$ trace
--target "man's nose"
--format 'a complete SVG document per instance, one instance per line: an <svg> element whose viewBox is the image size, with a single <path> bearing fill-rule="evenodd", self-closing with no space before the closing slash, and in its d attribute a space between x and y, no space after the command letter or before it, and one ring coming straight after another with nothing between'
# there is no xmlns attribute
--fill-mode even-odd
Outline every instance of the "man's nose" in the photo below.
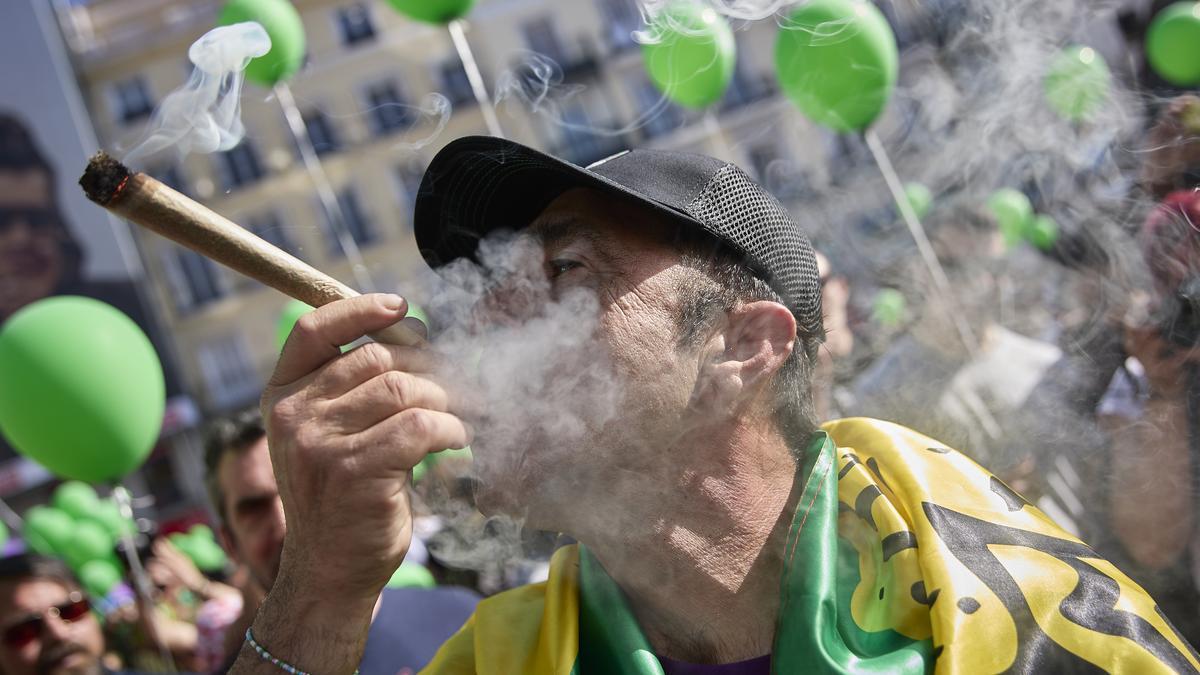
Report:
<svg viewBox="0 0 1200 675"><path fill-rule="evenodd" d="M47 614L43 623L43 640L45 645L49 645L67 640L70 636L71 624L63 620L57 613L52 611Z"/></svg>

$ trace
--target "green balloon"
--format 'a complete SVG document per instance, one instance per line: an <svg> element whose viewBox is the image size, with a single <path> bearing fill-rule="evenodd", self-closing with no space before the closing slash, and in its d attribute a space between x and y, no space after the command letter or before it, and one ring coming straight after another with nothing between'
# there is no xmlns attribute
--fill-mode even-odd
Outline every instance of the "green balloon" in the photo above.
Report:
<svg viewBox="0 0 1200 675"><path fill-rule="evenodd" d="M1076 45L1067 48L1053 60L1043 82L1046 99L1052 109L1066 119L1073 121L1086 120L1096 113L1109 97L1112 77L1106 62L1100 54L1090 47Z"/></svg>
<svg viewBox="0 0 1200 675"><path fill-rule="evenodd" d="M214 572L224 569L227 563L227 557L223 549L212 540L208 540L200 544L194 544L193 549L193 561L200 570L206 572Z"/></svg>
<svg viewBox="0 0 1200 675"><path fill-rule="evenodd" d="M1053 218L1043 214L1039 214L1030 222L1027 237L1031 244L1040 249L1045 250L1051 249L1057 241L1059 236L1059 226Z"/></svg>
<svg viewBox="0 0 1200 675"><path fill-rule="evenodd" d="M431 572L425 566L412 562L403 562L386 584L387 588L432 588L436 586L436 582Z"/></svg>
<svg viewBox="0 0 1200 675"><path fill-rule="evenodd" d="M114 308L96 300L72 296L58 296L36 302L15 313L0 330L0 428L16 450L39 463L58 476L96 483L118 478L138 467L150 452L159 435L165 403L163 374L159 360L148 338L132 320Z"/></svg>
<svg viewBox="0 0 1200 675"><path fill-rule="evenodd" d="M8 526L3 522L5 521L0 520L0 547L7 543L10 537L10 532Z"/></svg>
<svg viewBox="0 0 1200 675"><path fill-rule="evenodd" d="M99 499L95 491L90 485L77 481L69 481L60 485L55 491L53 498L53 505L76 519L87 518L94 514L99 507Z"/></svg>
<svg viewBox="0 0 1200 675"><path fill-rule="evenodd" d="M922 184L913 182L905 185L905 194L908 202L918 219L923 218L928 213L933 201L933 195L929 188Z"/></svg>
<svg viewBox="0 0 1200 675"><path fill-rule="evenodd" d="M56 508L47 506L37 506L30 509L25 516L23 526L23 536L27 543L37 552L43 555L64 555L71 545L75 524L72 518L64 512Z"/></svg>
<svg viewBox="0 0 1200 675"><path fill-rule="evenodd" d="M1006 245L1012 247L1024 239L1034 215L1033 208L1027 196L1021 192L1010 188L1004 188L995 192L988 201L988 207L998 224Z"/></svg>
<svg viewBox="0 0 1200 675"><path fill-rule="evenodd" d="M90 521L85 521L77 524L70 543L64 552L67 559L73 568L80 569L87 562L108 557L113 552L113 539L109 532L100 525Z"/></svg>
<svg viewBox="0 0 1200 675"><path fill-rule="evenodd" d="M313 310L314 308L298 300L290 300L284 307L281 313L277 326L276 340L278 348L281 351L295 324L301 316Z"/></svg>
<svg viewBox="0 0 1200 675"><path fill-rule="evenodd" d="M264 55L251 60L244 71L247 79L268 88L294 75L302 65L306 51L306 38L302 21L295 7L287 0L231 0L223 9L218 18L218 25L228 25L250 21L257 22L264 28L271 40L271 50Z"/></svg>
<svg viewBox="0 0 1200 675"><path fill-rule="evenodd" d="M204 524L197 524L192 526L188 532L188 536L194 539L203 541L214 542L215 540L214 534L210 527Z"/></svg>
<svg viewBox="0 0 1200 675"><path fill-rule="evenodd" d="M732 30L726 20L713 9L693 2L677 2L668 6L658 15L650 28L653 40L643 45L642 49L646 70L652 82L671 100L685 107L702 108L717 102L722 97L733 77L736 58L736 44Z"/></svg>
<svg viewBox="0 0 1200 675"><path fill-rule="evenodd" d="M893 327L901 323L907 311L907 304L905 296L899 290L888 288L883 288L876 294L873 305L873 317L875 321L884 326Z"/></svg>
<svg viewBox="0 0 1200 675"><path fill-rule="evenodd" d="M894 34L881 13L875 6L862 0L812 0L797 9L782 21L775 49L776 74L784 92L810 120L841 132L862 130L873 123L884 109L892 93L898 75L898 50Z"/></svg>
<svg viewBox="0 0 1200 675"><path fill-rule="evenodd" d="M475 3L475 0L388 0L389 4L397 11L415 20L435 24L446 24L467 14Z"/></svg>
<svg viewBox="0 0 1200 675"><path fill-rule="evenodd" d="M84 518L101 526L115 540L120 539L123 534L128 533L133 535L136 531L136 525L132 520L126 519L121 516L119 507L113 501L100 501L97 505L95 510Z"/></svg>
<svg viewBox="0 0 1200 675"><path fill-rule="evenodd" d="M81 582L87 592L95 597L104 597L122 580L121 568L109 559L96 559L84 563L79 569L78 574Z"/></svg>
<svg viewBox="0 0 1200 675"><path fill-rule="evenodd" d="M1145 44L1148 61L1158 75L1172 84L1187 87L1200 85L1200 2L1186 1L1172 4L1160 11L1147 30Z"/></svg>

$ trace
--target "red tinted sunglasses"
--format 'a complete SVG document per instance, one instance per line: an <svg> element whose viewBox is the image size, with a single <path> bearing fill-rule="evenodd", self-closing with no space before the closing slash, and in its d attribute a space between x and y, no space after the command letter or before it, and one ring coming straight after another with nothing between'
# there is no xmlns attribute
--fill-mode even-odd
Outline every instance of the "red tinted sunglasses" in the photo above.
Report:
<svg viewBox="0 0 1200 675"><path fill-rule="evenodd" d="M65 623L72 623L79 620L88 614L91 608L90 601L80 593L76 592L70 595L67 602L56 606L52 606L45 610L42 614L33 616L5 628L0 636L5 644L14 648L20 648L39 638L42 632L47 615L53 615Z"/></svg>

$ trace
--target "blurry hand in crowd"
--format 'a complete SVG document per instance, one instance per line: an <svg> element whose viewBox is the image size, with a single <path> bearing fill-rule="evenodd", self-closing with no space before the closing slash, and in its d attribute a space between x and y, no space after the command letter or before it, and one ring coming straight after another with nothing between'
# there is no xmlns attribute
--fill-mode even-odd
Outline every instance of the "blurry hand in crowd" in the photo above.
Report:
<svg viewBox="0 0 1200 675"><path fill-rule="evenodd" d="M166 538L160 538L153 544L153 557L148 560L146 566L147 572L156 585L166 588L185 588L203 600L210 599L217 596L239 594L238 590L230 586L209 580L184 553Z"/></svg>
<svg viewBox="0 0 1200 675"><path fill-rule="evenodd" d="M288 657L318 672L352 672L357 664L378 594L405 556L411 540L412 520L409 492L411 469L432 451L466 446L471 441L469 427L454 414L451 393L434 377L437 361L431 350L369 343L342 355L339 347L402 320L408 305L396 295L373 294L332 303L301 317L290 335L262 398L269 448L287 524L279 575L254 623L254 634L265 644L288 644L302 649ZM414 319L403 319L423 334L424 326Z"/></svg>
<svg viewBox="0 0 1200 675"><path fill-rule="evenodd" d="M1175 98L1166 107L1155 125L1148 134L1145 147L1145 156L1142 165L1142 184L1155 198L1161 198L1174 189L1186 187L1178 184L1180 176L1190 168L1200 166L1200 98L1192 94Z"/></svg>
<svg viewBox="0 0 1200 675"><path fill-rule="evenodd" d="M78 590L52 579L31 579L13 583L0 584L0 672L6 675L91 674L99 675L104 642L99 623L88 607L86 597Z"/></svg>

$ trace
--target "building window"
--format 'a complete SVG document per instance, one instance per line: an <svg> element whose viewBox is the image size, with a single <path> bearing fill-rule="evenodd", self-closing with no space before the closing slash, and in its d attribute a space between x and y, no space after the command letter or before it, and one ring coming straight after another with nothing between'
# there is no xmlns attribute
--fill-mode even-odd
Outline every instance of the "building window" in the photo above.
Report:
<svg viewBox="0 0 1200 675"><path fill-rule="evenodd" d="M315 109L304 114L303 118L311 144L318 155L334 152L340 149L340 144L338 135L329 118L323 111Z"/></svg>
<svg viewBox="0 0 1200 675"><path fill-rule="evenodd" d="M286 232L279 214L273 210L251 218L246 221L246 228L257 236L284 251L299 258L298 250Z"/></svg>
<svg viewBox="0 0 1200 675"><path fill-rule="evenodd" d="M639 117L643 122L642 131L647 139L652 139L672 132L680 127L683 121L683 112L679 106L665 97L657 87L645 77L640 77L635 89L637 94L639 109Z"/></svg>
<svg viewBox="0 0 1200 675"><path fill-rule="evenodd" d="M168 282L173 294L177 310L181 313L187 313L224 296L225 290L220 274L213 262L207 258L189 250L174 246L165 251L163 259Z"/></svg>
<svg viewBox="0 0 1200 675"><path fill-rule="evenodd" d="M360 2L340 8L336 12L338 26L343 46L352 46L375 38L375 30L368 7Z"/></svg>
<svg viewBox="0 0 1200 675"><path fill-rule="evenodd" d="M608 41L614 50L622 50L634 47L637 44L633 34L643 28L643 20L640 11L633 0L598 0L603 14L606 19Z"/></svg>
<svg viewBox="0 0 1200 675"><path fill-rule="evenodd" d="M551 17L547 16L527 23L522 26L522 30L526 44L530 50L552 60L560 65L566 62L566 53L559 38L556 28Z"/></svg>
<svg viewBox="0 0 1200 675"><path fill-rule="evenodd" d="M146 172L169 187L185 195L189 194L186 181L179 165L174 163L170 164L162 165Z"/></svg>
<svg viewBox="0 0 1200 675"><path fill-rule="evenodd" d="M244 138L238 145L227 151L216 153L218 170L222 184L227 190L250 184L262 178L264 173L256 151L249 138Z"/></svg>
<svg viewBox="0 0 1200 675"><path fill-rule="evenodd" d="M360 202L353 188L347 187L338 194L338 202L343 219L345 230L359 247L366 247L375 241L375 235L373 227L361 207ZM334 255L344 255L336 230L330 220L330 214L326 213L323 223L329 250Z"/></svg>
<svg viewBox="0 0 1200 675"><path fill-rule="evenodd" d="M584 107L577 103L564 108L562 117L563 139L562 154L570 161L579 166L586 166L629 148L623 136L597 132Z"/></svg>
<svg viewBox="0 0 1200 675"><path fill-rule="evenodd" d="M123 123L130 123L144 117L148 117L153 111L153 102L148 90L148 86L144 78L140 76L136 76L113 84L113 91L117 116Z"/></svg>
<svg viewBox="0 0 1200 675"><path fill-rule="evenodd" d="M371 85L366 91L366 100L369 110L374 135L384 135L410 129L416 122L418 117L413 108L407 104L398 84L390 80Z"/></svg>
<svg viewBox="0 0 1200 675"><path fill-rule="evenodd" d="M250 402L260 394L260 383L244 340L239 334L220 338L199 346L197 353L198 363L211 404L218 409L228 409L240 407Z"/></svg>
<svg viewBox="0 0 1200 675"><path fill-rule="evenodd" d="M462 62L458 57L454 57L441 64L439 78L441 91L454 107L466 104L470 104L476 101L470 82Z"/></svg>

